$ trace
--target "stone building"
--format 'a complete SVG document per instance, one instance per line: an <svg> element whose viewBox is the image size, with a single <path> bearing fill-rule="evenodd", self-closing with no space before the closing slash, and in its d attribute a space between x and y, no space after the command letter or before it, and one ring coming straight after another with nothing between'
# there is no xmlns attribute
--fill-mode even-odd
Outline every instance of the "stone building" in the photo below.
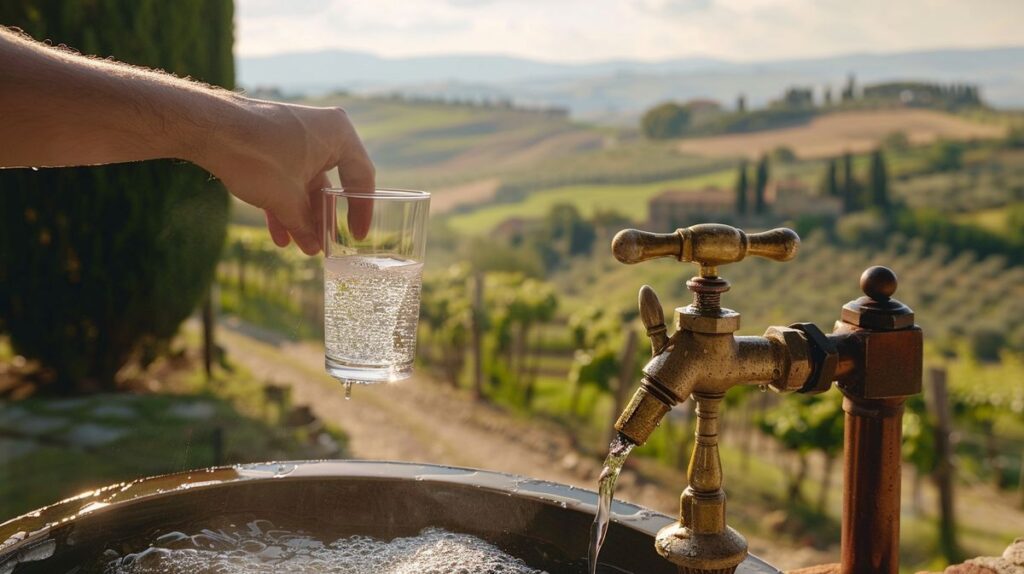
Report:
<svg viewBox="0 0 1024 574"><path fill-rule="evenodd" d="M771 214L779 218L792 218L804 215L837 216L842 213L842 202L840 198L823 196L816 194L799 180L793 179L770 183L766 192L766 200Z"/></svg>
<svg viewBox="0 0 1024 574"><path fill-rule="evenodd" d="M669 230L705 222L724 222L734 220L735 198L733 191L714 186L709 186L702 189L673 189L667 190L650 199L648 203L650 226L652 230Z"/></svg>
<svg viewBox="0 0 1024 574"><path fill-rule="evenodd" d="M752 213L755 203L752 186L748 193L748 214L742 217L737 215L735 208L736 199L734 189L711 186L700 189L672 189L664 191L649 200L648 206L650 230L666 231L699 223L712 222L736 224L767 224L806 215L837 216L842 212L842 201L835 197L823 197L815 193L805 184L797 179L770 182L766 190L765 198L767 213L759 216Z"/></svg>

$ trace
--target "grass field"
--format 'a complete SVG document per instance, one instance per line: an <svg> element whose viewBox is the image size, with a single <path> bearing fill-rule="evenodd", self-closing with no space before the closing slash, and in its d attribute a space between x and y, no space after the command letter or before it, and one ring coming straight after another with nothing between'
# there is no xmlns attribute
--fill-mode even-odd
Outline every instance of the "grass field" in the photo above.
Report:
<svg viewBox="0 0 1024 574"><path fill-rule="evenodd" d="M754 157L782 146L790 147L800 158L819 158L836 156L847 151L858 153L868 151L876 147L889 135L895 132L903 132L912 144L925 144L940 138L953 139L982 139L1002 137L1006 131L1006 126L988 122L983 123L939 111L919 109L881 109L843 112L819 116L804 125L768 131L686 139L678 144L682 152L713 157Z"/></svg>
<svg viewBox="0 0 1024 574"><path fill-rule="evenodd" d="M635 221L647 220L648 213L648 199L667 189L698 189L707 185L730 186L736 174L731 170L723 170L707 174L653 183L626 185L577 185L557 187L534 192L521 202L493 204L469 213L454 215L448 222L456 232L479 235L488 232L501 222L511 217L536 218L546 215L553 206L560 204L573 204L587 217L600 210L610 210L615 211Z"/></svg>

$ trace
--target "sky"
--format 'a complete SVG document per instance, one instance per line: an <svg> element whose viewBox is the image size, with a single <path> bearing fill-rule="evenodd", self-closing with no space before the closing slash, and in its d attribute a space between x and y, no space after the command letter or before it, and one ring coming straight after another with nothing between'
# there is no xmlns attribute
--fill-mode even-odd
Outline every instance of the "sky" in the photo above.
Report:
<svg viewBox="0 0 1024 574"><path fill-rule="evenodd" d="M582 62L616 59L660 60L680 57L703 56L739 61L751 61L824 56L860 52L885 52L940 48L989 47L1023 45L1024 0L236 0L236 54L246 56L329 49L356 50L389 57L466 53L504 54L547 61Z"/></svg>

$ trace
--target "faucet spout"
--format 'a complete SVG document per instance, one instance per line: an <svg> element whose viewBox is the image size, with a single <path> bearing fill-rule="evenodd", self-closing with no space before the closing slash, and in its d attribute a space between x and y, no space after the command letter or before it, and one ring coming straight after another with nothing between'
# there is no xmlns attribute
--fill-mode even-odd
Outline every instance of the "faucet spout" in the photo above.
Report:
<svg viewBox="0 0 1024 574"><path fill-rule="evenodd" d="M639 387L615 424L615 429L638 445L644 444L666 414L676 405L687 400L694 393L722 393L739 384L767 384L778 390L789 390L794 384L799 389L811 372L811 362L806 339L795 329L773 327L762 337L748 336L735 337L730 333L711 334L695 332L684 329L677 332L666 351L654 357L643 369L644 374Z"/></svg>
<svg viewBox="0 0 1024 574"><path fill-rule="evenodd" d="M615 423L615 428L618 432L636 445L643 445L658 426L663 418L680 400L674 396L658 383L646 376L641 379L641 384Z"/></svg>

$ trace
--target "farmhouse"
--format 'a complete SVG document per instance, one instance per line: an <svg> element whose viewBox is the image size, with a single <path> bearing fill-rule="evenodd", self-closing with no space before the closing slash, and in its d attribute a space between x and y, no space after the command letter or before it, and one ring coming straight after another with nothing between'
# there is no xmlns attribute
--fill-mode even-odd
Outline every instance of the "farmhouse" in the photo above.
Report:
<svg viewBox="0 0 1024 574"><path fill-rule="evenodd" d="M702 222L734 222L743 218L736 214L736 199L734 190L713 186L700 189L672 189L664 191L650 199L648 205L650 225L652 229L667 230ZM769 183L764 196L769 218L785 219L806 215L840 215L842 208L841 199L833 197L823 197L815 194L801 181L793 179ZM747 203L750 217L757 217L752 214L755 201L750 188Z"/></svg>
<svg viewBox="0 0 1024 574"><path fill-rule="evenodd" d="M791 218L806 215L815 215L838 216L842 211L842 203L840 198L816 195L802 181L792 179L769 183L766 193L766 201L772 214L780 218Z"/></svg>
<svg viewBox="0 0 1024 574"><path fill-rule="evenodd" d="M704 221L720 221L733 218L735 206L734 194L730 191L716 186L709 186L699 190L675 189L667 190L650 199L648 204L651 229L666 230Z"/></svg>

